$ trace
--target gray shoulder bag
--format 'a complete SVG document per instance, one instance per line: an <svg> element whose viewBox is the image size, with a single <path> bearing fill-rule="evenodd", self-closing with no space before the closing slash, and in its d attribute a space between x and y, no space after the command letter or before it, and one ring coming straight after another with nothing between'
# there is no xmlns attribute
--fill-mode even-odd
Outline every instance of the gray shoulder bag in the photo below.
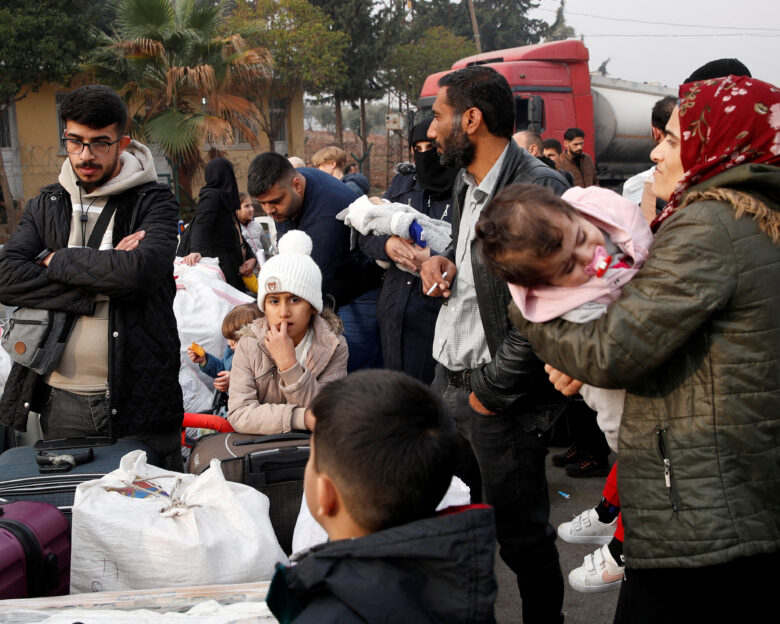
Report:
<svg viewBox="0 0 780 624"><path fill-rule="evenodd" d="M10 355L14 361L42 375L52 372L58 365L76 320L76 316L66 312L25 307L20 307L14 310L3 332L1 342L3 347ZM116 202L110 202L102 210L88 241L88 246L97 249L101 241L116 208Z"/></svg>

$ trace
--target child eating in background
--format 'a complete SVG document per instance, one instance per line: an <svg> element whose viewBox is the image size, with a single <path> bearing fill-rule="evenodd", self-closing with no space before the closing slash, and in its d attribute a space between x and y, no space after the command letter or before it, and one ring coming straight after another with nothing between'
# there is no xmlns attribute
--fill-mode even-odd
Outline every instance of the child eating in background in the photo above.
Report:
<svg viewBox="0 0 780 624"><path fill-rule="evenodd" d="M239 340L233 362L230 394L228 404L228 420L237 432L264 435L311 428L311 413L306 411L322 385L346 375L348 350L338 317L329 309L323 312L322 277L320 269L311 257L312 241L306 233L293 229L279 240L279 253L264 263L258 278L258 306L265 315L239 332Z"/></svg>
<svg viewBox="0 0 780 624"><path fill-rule="evenodd" d="M611 191L597 187L572 188L559 197L544 187L527 183L503 188L482 212L475 228L478 243L488 269L508 282L512 298L524 317L535 322L542 322L558 317L574 322L584 323L602 315L644 263L652 241L651 231L636 204ZM625 391L599 389L584 385L580 392L585 400L597 413L597 420L611 447L617 451L617 438Z"/></svg>
<svg viewBox="0 0 780 624"><path fill-rule="evenodd" d="M228 340L226 345L222 360L200 348L203 353L199 355L193 347L200 347L195 343L186 350L191 361L198 364L201 370L214 379L214 386L218 391L227 392L230 384L230 373L234 352L237 342L237 332L246 325L257 319L262 315L255 303L239 305L231 310L225 317L222 324L222 334Z"/></svg>
<svg viewBox="0 0 780 624"><path fill-rule="evenodd" d="M456 428L431 388L397 371L363 370L327 385L311 404L315 422L304 480L305 499L311 513L327 532L330 540L302 553L293 567L278 566L265 602L280 622L493 622L497 587L494 572L495 534L493 510L486 505L450 508L436 514L435 510L453 476Z"/></svg>

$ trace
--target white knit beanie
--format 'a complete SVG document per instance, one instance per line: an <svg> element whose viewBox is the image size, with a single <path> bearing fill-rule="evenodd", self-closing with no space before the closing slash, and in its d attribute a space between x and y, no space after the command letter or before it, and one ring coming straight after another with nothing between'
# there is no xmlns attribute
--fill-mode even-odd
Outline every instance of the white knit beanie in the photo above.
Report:
<svg viewBox="0 0 780 624"><path fill-rule="evenodd" d="M266 294L287 292L297 295L312 305L318 312L322 312L323 305L322 294L322 273L310 255L313 247L312 239L302 230L292 230L282 236L278 244L279 254L272 257L264 263L258 277L258 306L263 312Z"/></svg>

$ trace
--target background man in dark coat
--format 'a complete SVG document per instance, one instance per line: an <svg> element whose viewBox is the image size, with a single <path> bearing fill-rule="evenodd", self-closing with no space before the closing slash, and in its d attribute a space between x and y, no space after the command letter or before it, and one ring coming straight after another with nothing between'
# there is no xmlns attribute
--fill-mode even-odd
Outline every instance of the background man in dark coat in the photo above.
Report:
<svg viewBox="0 0 780 624"><path fill-rule="evenodd" d="M276 153L267 152L254 157L248 172L248 191L261 205L265 213L275 221L278 237L292 229L300 229L311 237L313 244L312 257L322 271L323 278L322 291L334 298L338 313L344 323L344 332L349 348L349 372L364 368L380 368L382 361L376 317L376 301L382 270L357 247L350 249L350 229L335 216L358 198L358 194L330 174L308 167L295 169L286 158Z"/></svg>

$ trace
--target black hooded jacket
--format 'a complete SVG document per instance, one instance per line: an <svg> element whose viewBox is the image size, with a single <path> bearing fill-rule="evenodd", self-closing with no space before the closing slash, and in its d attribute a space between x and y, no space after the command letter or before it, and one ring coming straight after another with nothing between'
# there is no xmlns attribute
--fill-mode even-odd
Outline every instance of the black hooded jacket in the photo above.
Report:
<svg viewBox="0 0 780 624"><path fill-rule="evenodd" d="M198 252L205 257L217 257L227 282L239 290L244 290L244 285L237 271L245 260L254 257L251 248L246 242L241 234L236 215L240 205L239 193L233 167L229 160L222 158L217 158L210 161L204 169L205 185L201 189L194 219L190 226L192 230L188 250L180 249L179 254Z"/></svg>
<svg viewBox="0 0 780 624"><path fill-rule="evenodd" d="M423 623L444 622L448 624L495 622L494 609L497 587L494 571L495 535L493 509L483 504L464 508L451 508L435 516L354 539L331 542L312 548L292 568L278 567L265 601L281 624L293 621L299 624L407 622Z"/></svg>
<svg viewBox="0 0 780 624"><path fill-rule="evenodd" d="M60 184L45 187L38 197L30 201L17 229L0 254L0 300L3 304L64 311L79 315L92 315L97 293L109 295L109 386L110 432L113 437L174 431L180 427L183 413L181 389L178 382L179 362L179 341L173 307L175 292L173 265L177 240L178 204L167 186L149 183L110 197L109 203L118 205L114 216L113 241L114 247L128 234L141 230L147 233L138 248L130 252L86 248L68 249L72 209L69 195ZM0 423L25 431L29 410L39 411L45 397L43 377L15 362L8 379L0 403ZM34 263L34 257L46 247L56 252L48 269Z"/></svg>

